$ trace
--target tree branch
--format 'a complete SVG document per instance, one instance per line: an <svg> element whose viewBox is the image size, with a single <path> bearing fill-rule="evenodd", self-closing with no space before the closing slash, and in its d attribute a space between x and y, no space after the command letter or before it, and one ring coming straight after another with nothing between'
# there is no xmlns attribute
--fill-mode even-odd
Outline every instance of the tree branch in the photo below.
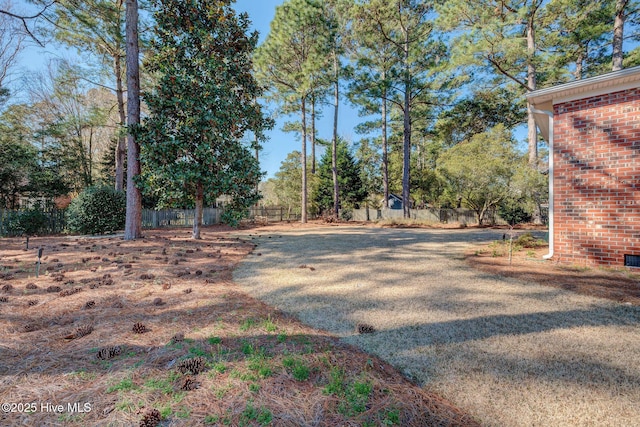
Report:
<svg viewBox="0 0 640 427"><path fill-rule="evenodd" d="M44 45L32 32L28 27L27 22L29 20L36 19L44 15L47 9L56 3L57 3L57 0L53 0L49 3L44 5L44 7L39 12L34 15L30 16L26 16L18 15L6 10L0 9L0 13L10 17L18 20L22 22L23 27L26 32L40 47L44 47Z"/></svg>

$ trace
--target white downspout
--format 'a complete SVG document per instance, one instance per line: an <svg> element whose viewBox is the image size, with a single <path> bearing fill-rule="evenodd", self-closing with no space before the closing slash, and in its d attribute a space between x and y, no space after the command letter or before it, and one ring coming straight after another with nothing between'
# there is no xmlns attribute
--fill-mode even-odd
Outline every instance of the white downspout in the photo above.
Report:
<svg viewBox="0 0 640 427"><path fill-rule="evenodd" d="M538 114L546 114L549 118L549 136L548 140L549 148L549 220L549 253L543 256L544 259L551 259L554 255L554 119L553 112L544 110L540 110L531 108L531 111Z"/></svg>

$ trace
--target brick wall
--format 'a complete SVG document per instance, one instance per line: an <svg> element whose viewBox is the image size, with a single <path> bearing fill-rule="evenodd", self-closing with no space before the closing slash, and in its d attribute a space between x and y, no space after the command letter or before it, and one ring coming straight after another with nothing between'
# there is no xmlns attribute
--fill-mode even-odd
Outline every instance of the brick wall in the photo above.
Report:
<svg viewBox="0 0 640 427"><path fill-rule="evenodd" d="M554 193L555 215L554 248L555 256L560 262L587 265L624 266L624 254L640 255L640 88L638 88L554 105L554 142L555 184Z"/></svg>

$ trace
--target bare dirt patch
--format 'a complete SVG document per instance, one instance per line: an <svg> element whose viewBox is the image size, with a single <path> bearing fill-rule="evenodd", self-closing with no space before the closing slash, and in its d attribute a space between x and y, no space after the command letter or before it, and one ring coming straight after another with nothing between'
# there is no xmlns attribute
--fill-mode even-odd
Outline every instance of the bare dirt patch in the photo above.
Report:
<svg viewBox="0 0 640 427"><path fill-rule="evenodd" d="M6 404L0 414L1 425L57 425L74 426L139 425L143 419L150 425L162 419L162 425L321 425L477 425L471 418L442 399L419 388L382 360L337 341L333 336L305 326L289 316L248 296L231 281L231 273L240 259L262 255L251 240L238 238L231 229L207 228L199 242L189 239L190 231L182 229L147 231L144 239L125 243L120 237L54 237L30 239L30 249L25 251L22 239L0 239L0 403ZM34 277L37 248L44 248L39 278Z"/></svg>
<svg viewBox="0 0 640 427"><path fill-rule="evenodd" d="M468 251L466 255L467 262L473 267L484 272L568 290L579 294L602 298L633 305L640 306L640 272L636 273L628 270L619 270L587 267L572 265L562 265L552 261L546 261L542 257L549 252L548 245L532 248L522 248L514 252L510 262L508 254L508 242L498 242Z"/></svg>

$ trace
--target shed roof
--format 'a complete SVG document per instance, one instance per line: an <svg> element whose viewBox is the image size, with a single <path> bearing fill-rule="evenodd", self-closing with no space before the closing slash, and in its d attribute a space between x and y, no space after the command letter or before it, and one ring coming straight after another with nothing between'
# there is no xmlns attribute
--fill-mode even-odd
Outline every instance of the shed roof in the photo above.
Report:
<svg viewBox="0 0 640 427"><path fill-rule="evenodd" d="M553 112L553 105L560 103L581 99L638 87L640 86L640 66L637 66L585 79L574 81L548 88L532 91L526 95L528 101L532 108L540 112L534 112L535 120L544 138L548 141L549 135L549 117L540 111Z"/></svg>

